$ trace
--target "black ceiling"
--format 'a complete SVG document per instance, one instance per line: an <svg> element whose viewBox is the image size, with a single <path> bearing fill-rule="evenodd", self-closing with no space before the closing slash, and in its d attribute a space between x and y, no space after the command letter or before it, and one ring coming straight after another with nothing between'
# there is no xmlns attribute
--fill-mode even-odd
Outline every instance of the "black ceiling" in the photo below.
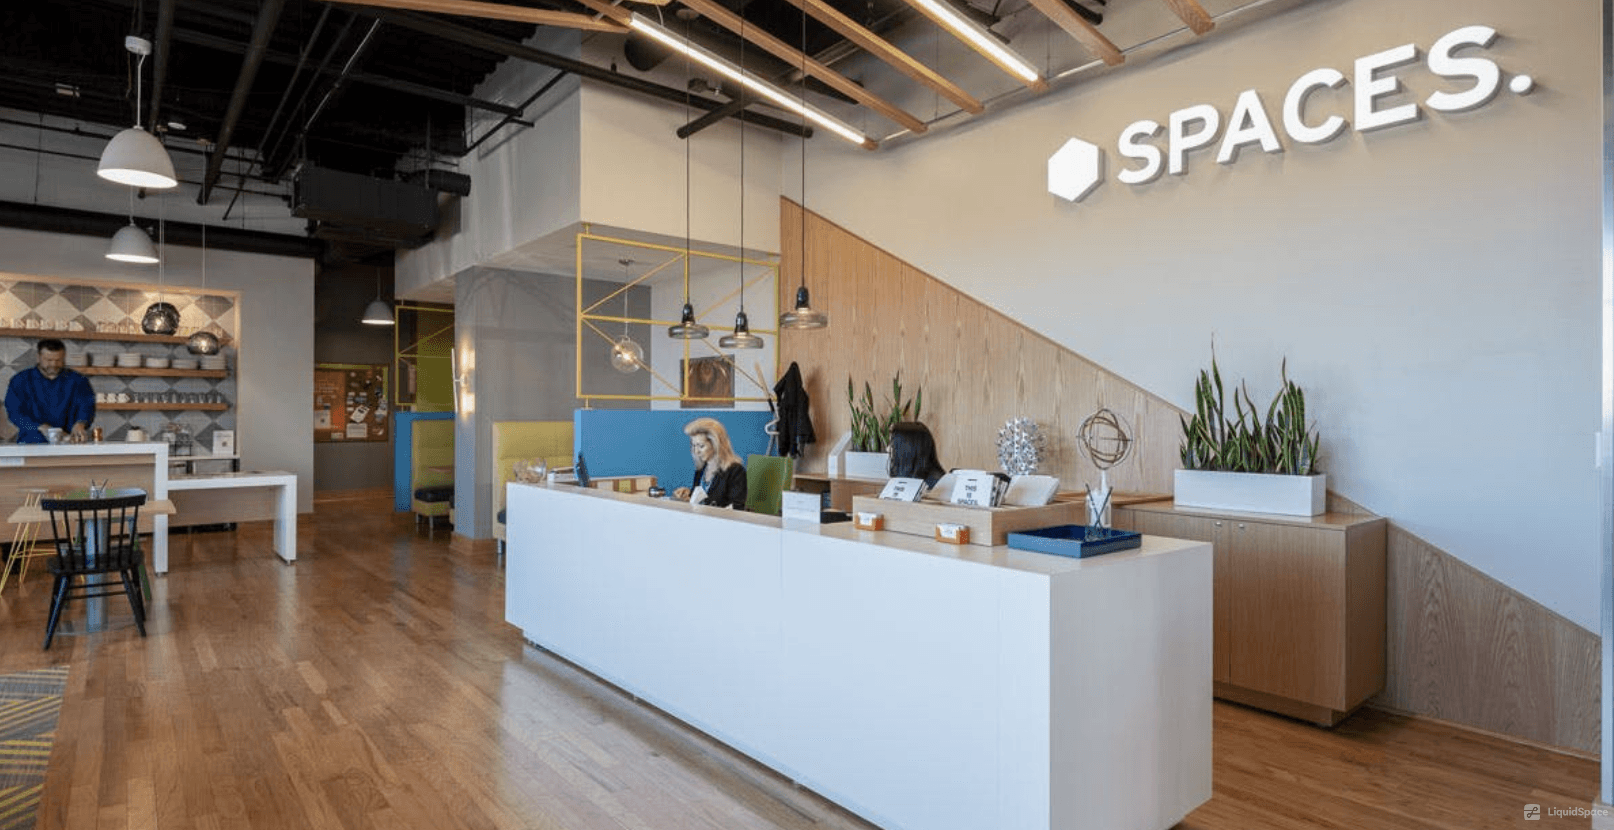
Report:
<svg viewBox="0 0 1614 830"><path fill-rule="evenodd" d="M231 136L231 156L261 160L263 177L276 180L301 159L342 170L369 174L390 171L399 156L429 145L435 154L463 152L465 109L461 102L504 58L376 21L362 9L303 0L285 0ZM0 65L9 83L0 84L0 106L120 127L135 122L134 56L124 49L124 36L135 32L160 45L158 0L76 0L72 2L8 2L0 13ZM175 1L156 128L172 146L206 147L218 139L260 15L274 4L245 0ZM453 17L454 22L515 42L533 35L533 25ZM150 102L159 54L146 58L143 82L147 105L139 120L151 129Z"/></svg>

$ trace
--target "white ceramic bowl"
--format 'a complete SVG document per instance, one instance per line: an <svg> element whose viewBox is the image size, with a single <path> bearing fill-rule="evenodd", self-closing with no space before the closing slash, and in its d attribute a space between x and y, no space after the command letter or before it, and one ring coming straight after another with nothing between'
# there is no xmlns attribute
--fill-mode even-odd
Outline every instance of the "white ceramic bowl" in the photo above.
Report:
<svg viewBox="0 0 1614 830"><path fill-rule="evenodd" d="M169 368L170 363L170 359L166 357L145 357L144 364L146 368Z"/></svg>

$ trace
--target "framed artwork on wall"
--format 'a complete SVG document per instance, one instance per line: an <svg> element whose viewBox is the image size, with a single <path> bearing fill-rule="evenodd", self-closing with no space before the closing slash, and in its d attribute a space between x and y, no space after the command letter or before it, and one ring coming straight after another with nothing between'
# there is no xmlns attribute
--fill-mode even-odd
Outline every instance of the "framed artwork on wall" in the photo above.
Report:
<svg viewBox="0 0 1614 830"><path fill-rule="evenodd" d="M734 408L734 365L731 357L725 354L715 356L690 358L686 361L681 361L681 376L684 388L681 393L681 408Z"/></svg>
<svg viewBox="0 0 1614 830"><path fill-rule="evenodd" d="M380 364L348 364L316 363L315 370L314 438L316 442L383 442L389 439L389 404L387 384L388 367Z"/></svg>

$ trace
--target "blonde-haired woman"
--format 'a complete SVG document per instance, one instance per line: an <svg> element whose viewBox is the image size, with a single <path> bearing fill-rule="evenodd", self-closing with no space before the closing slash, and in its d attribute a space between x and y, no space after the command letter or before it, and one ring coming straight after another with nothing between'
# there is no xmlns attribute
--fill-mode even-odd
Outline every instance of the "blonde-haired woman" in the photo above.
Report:
<svg viewBox="0 0 1614 830"><path fill-rule="evenodd" d="M691 486L677 488L673 496L680 500L687 500L692 504L745 509L747 497L747 474L743 463L734 451L724 426L714 418L704 417L685 424L684 431L690 440L691 454L696 467Z"/></svg>

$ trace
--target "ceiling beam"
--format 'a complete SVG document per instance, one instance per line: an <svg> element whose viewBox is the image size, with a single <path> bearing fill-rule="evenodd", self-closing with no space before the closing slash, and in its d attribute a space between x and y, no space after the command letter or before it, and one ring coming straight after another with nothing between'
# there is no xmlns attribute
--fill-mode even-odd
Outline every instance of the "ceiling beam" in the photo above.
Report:
<svg viewBox="0 0 1614 830"><path fill-rule="evenodd" d="M804 67L806 73L914 133L924 133L928 126L921 120L835 71L781 41L758 26L748 25L741 16L712 0L682 0L683 4L792 66ZM584 0L591 8L602 0Z"/></svg>
<svg viewBox="0 0 1614 830"><path fill-rule="evenodd" d="M942 12L926 0L903 0L910 6L974 51L1028 88L1039 93L1047 91L1048 85L1035 70L1028 67L1032 77L1028 78L1021 74L1010 61L993 52L989 46L979 42L959 26L970 26L970 21L955 9L951 13L959 17L964 23L956 23L944 16ZM995 36L982 26L983 41ZM937 4L949 6L948 0L933 0ZM1023 57L1013 56L1023 61Z"/></svg>
<svg viewBox="0 0 1614 830"><path fill-rule="evenodd" d="M146 122L152 133L156 134L161 105L161 99L166 77L166 73L173 27L175 0L162 0L159 8L154 50L153 83L150 102L149 117Z"/></svg>
<svg viewBox="0 0 1614 830"><path fill-rule="evenodd" d="M1202 35L1210 31L1215 25L1214 21L1197 0L1164 0L1167 6L1197 35Z"/></svg>
<svg viewBox="0 0 1614 830"><path fill-rule="evenodd" d="M1124 62L1125 56L1119 48L1090 22L1078 14L1063 0L1029 0L1034 7L1107 65L1116 66Z"/></svg>
<svg viewBox="0 0 1614 830"><path fill-rule="evenodd" d="M935 91L971 114L979 114L984 111L984 105L952 82L868 29L857 23L824 0L787 0L793 5L801 9L848 40L902 73Z"/></svg>
<svg viewBox="0 0 1614 830"><path fill-rule="evenodd" d="M621 73L612 71L578 60L544 51L470 28L438 19L401 11L373 9L365 13L401 27L447 39L495 54L521 59L680 105L686 103L707 111L721 108L724 103ZM748 123L796 136L803 135L806 131L799 124L759 113L739 112L735 117Z"/></svg>
<svg viewBox="0 0 1614 830"><path fill-rule="evenodd" d="M242 113L257 71L268 48L269 41L284 5L284 0L266 0L259 9L248 51L243 58L242 67L217 137L197 199L198 204L206 205L212 189L220 176L225 155L231 144L234 128Z"/></svg>
<svg viewBox="0 0 1614 830"><path fill-rule="evenodd" d="M384 8L500 20L590 31L624 33L627 28L614 20L600 19L588 15L469 0L330 0L341 4Z"/></svg>

